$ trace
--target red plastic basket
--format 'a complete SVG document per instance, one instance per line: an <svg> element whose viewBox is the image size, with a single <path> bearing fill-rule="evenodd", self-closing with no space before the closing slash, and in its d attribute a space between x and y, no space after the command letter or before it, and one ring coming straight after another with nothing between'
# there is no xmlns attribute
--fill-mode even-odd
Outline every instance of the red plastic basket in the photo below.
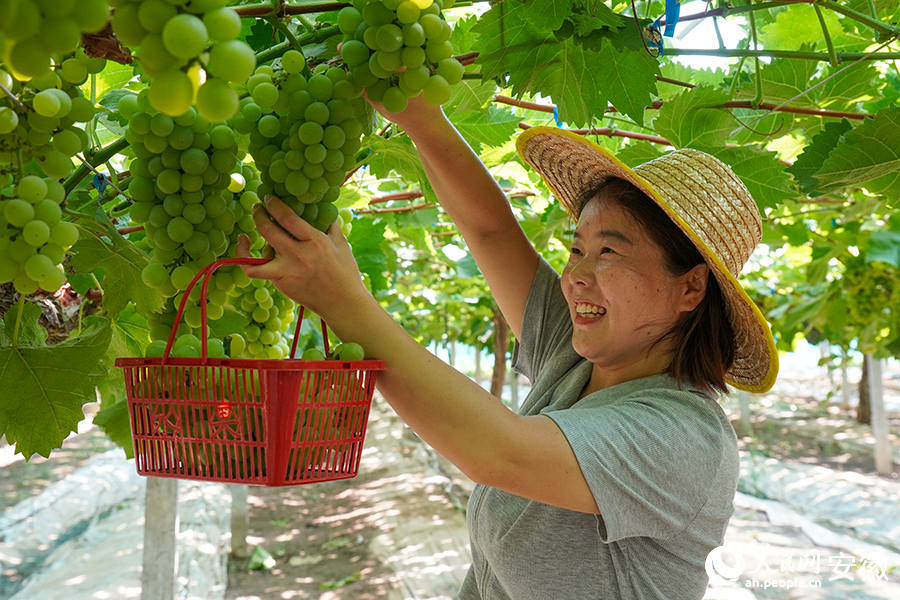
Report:
<svg viewBox="0 0 900 600"><path fill-rule="evenodd" d="M162 358L118 358L114 365L124 369L136 467L140 475L257 485L284 486L351 478L358 472L377 371L385 370L384 361L309 361L293 359L255 360L208 357L206 338L206 296L211 273L220 266L231 264L264 264L268 259L223 259L206 266L191 282L179 307L175 322L180 323L189 292L201 277L202 358L178 358L169 356L176 335L174 326ZM301 308L290 356L294 356L303 312ZM327 327L322 322L326 355L328 351Z"/></svg>

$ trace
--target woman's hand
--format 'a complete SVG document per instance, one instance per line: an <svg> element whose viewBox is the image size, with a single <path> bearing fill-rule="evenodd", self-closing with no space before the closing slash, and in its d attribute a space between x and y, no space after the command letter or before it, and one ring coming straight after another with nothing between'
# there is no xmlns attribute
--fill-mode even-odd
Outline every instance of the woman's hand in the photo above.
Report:
<svg viewBox="0 0 900 600"><path fill-rule="evenodd" d="M444 113L439 105L433 105L427 102L422 94L416 97L409 99L407 108L399 113L393 113L386 110L382 104L372 101L368 96L364 94L365 99L386 119L398 125L415 141L420 136L429 134L435 126L446 120Z"/></svg>
<svg viewBox="0 0 900 600"><path fill-rule="evenodd" d="M266 207L259 205L254 207L253 218L260 234L274 250L274 260L263 265L241 266L250 278L270 279L276 288L299 304L306 307L327 320L338 310L347 311L370 295L363 283L350 247L337 224L333 224L326 233L322 233L293 212L289 207L274 196L266 196ZM249 257L249 238L241 235L237 249L237 257Z"/></svg>

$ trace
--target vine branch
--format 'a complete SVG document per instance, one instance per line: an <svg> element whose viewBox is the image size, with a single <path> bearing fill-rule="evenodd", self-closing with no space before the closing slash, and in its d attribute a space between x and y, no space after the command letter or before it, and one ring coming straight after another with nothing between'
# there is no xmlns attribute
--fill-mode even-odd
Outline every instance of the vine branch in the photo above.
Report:
<svg viewBox="0 0 900 600"><path fill-rule="evenodd" d="M573 129L567 130L582 135L602 135L608 137L620 137L644 141L668 146L673 145L670 141L662 137L622 130L614 129L603 127L604 128ZM523 122L520 122L518 126L521 129L526 130L534 126Z"/></svg>

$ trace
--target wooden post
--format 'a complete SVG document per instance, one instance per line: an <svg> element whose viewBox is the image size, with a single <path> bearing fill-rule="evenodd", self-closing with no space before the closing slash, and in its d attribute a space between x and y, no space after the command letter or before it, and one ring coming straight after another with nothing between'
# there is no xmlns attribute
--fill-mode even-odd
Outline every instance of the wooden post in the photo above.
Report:
<svg viewBox="0 0 900 600"><path fill-rule="evenodd" d="M249 524L248 506L247 502L248 494L248 485L231 485L232 499L231 526L231 547L232 555L239 558L248 557L250 554L247 539Z"/></svg>
<svg viewBox="0 0 900 600"><path fill-rule="evenodd" d="M868 364L869 394L872 430L875 441L875 468L880 475L887 476L892 472L892 462L890 442L888 438L888 423L884 403L881 377L882 371L881 361L877 359L871 354L866 353L865 358Z"/></svg>
<svg viewBox="0 0 900 600"><path fill-rule="evenodd" d="M481 360L481 349L475 346L475 373L474 377L476 383L480 385L483 378L483 374Z"/></svg>
<svg viewBox="0 0 900 600"><path fill-rule="evenodd" d="M511 404L514 409L519 409L518 388L518 374L514 371L510 371L510 375L511 399Z"/></svg>
<svg viewBox="0 0 900 600"><path fill-rule="evenodd" d="M142 600L173 600L175 593L175 571L177 563L176 537L178 529L177 503L178 495L178 479L148 477L146 481L146 492L142 582Z"/></svg>
<svg viewBox="0 0 900 600"><path fill-rule="evenodd" d="M456 358L456 341L451 339L449 347L449 362L450 366L455 368Z"/></svg>
<svg viewBox="0 0 900 600"><path fill-rule="evenodd" d="M841 366L841 389L842 395L841 410L847 412L850 408L850 387L847 370L847 365L849 361L847 350L845 348L841 348L842 355Z"/></svg>
<svg viewBox="0 0 900 600"><path fill-rule="evenodd" d="M744 435L752 435L751 412L749 398L750 400L750 393L743 391L738 391L741 409L741 423Z"/></svg>

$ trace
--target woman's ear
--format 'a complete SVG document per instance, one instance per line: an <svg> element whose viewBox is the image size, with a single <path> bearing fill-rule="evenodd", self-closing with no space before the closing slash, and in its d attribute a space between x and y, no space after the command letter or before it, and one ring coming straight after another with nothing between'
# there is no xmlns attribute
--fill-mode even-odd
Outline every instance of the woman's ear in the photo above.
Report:
<svg viewBox="0 0 900 600"><path fill-rule="evenodd" d="M689 312L694 310L705 297L710 270L706 263L700 263L681 276L683 287L681 312Z"/></svg>

